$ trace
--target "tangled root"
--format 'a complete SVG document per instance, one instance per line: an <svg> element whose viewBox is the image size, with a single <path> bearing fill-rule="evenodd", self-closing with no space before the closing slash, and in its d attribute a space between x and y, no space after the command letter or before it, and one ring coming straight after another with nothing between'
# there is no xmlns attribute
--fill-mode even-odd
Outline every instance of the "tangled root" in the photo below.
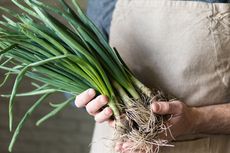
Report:
<svg viewBox="0 0 230 153"><path fill-rule="evenodd" d="M140 152L143 151L146 153L155 153L159 152L160 145L161 146L173 146L169 144L167 140L163 140L161 136L163 135L167 136L167 131L170 131L169 127L167 127L165 123L169 118L164 116L153 113L152 109L150 108L153 101L157 100L158 101L166 98L162 97L161 92L150 98L149 98L145 96L140 100L139 101L135 101L130 99L131 103L131 105L125 107L124 111L125 113L121 118L120 122L117 123L116 128L116 141L122 142L127 140L132 141L132 145L131 147L127 149L131 151L131 152L139 150Z"/></svg>

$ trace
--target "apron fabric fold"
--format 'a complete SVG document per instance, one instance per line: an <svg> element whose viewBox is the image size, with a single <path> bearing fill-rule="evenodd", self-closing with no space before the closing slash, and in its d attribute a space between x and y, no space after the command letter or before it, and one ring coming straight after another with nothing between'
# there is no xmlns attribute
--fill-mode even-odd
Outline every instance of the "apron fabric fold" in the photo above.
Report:
<svg viewBox="0 0 230 153"><path fill-rule="evenodd" d="M193 1L157 0L118 0L113 15L110 32L110 44L117 49L124 60L137 77L145 84L151 88L157 88L176 97L190 106L204 106L230 102L230 52L230 4L224 3L209 3ZM180 138L176 141L171 143L176 147L166 147L161 149L159 153L230 153L230 135L198 135ZM105 147L103 143L98 143L100 138L94 135L94 143L90 153L110 153L109 146ZM111 138L112 133L112 129L103 126L103 130L96 127L95 134L103 138ZM107 128L108 132L105 132Z"/></svg>

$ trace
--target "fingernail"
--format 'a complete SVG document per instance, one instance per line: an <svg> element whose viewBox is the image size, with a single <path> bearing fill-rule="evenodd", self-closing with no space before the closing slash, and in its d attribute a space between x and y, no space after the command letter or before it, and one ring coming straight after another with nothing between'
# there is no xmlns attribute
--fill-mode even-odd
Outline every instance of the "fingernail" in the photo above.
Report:
<svg viewBox="0 0 230 153"><path fill-rule="evenodd" d="M106 107L108 108L105 108L105 115L110 116L112 114L112 110L111 112L110 108Z"/></svg>
<svg viewBox="0 0 230 153"><path fill-rule="evenodd" d="M89 89L87 93L89 96L94 96L95 92L94 89Z"/></svg>
<svg viewBox="0 0 230 153"><path fill-rule="evenodd" d="M157 103L153 103L152 108L154 112L158 112L160 107L161 106Z"/></svg>
<svg viewBox="0 0 230 153"><path fill-rule="evenodd" d="M76 107L80 107L78 105L77 99L78 95L77 97L76 95L74 103Z"/></svg>

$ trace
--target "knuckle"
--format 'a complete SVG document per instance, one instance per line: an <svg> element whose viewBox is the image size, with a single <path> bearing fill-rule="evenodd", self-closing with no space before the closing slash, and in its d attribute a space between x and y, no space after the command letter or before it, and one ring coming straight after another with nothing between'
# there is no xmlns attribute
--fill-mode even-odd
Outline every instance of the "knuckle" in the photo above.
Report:
<svg viewBox="0 0 230 153"><path fill-rule="evenodd" d="M102 105L102 99L101 101L102 97L101 99L102 96L101 95L99 96L95 99L95 105L99 106L98 107Z"/></svg>
<svg viewBox="0 0 230 153"><path fill-rule="evenodd" d="M170 112L170 114L173 112L174 108L172 105L168 104L168 112Z"/></svg>
<svg viewBox="0 0 230 153"><path fill-rule="evenodd" d="M102 107L100 103L98 96L97 98L92 101L91 103L92 107L96 110L98 110Z"/></svg>
<svg viewBox="0 0 230 153"><path fill-rule="evenodd" d="M179 110L183 110L185 106L185 104L179 101L175 101L176 106Z"/></svg>
<svg viewBox="0 0 230 153"><path fill-rule="evenodd" d="M98 96L96 100L97 100L97 103L98 107L101 107L107 104L107 97L102 95Z"/></svg>
<svg viewBox="0 0 230 153"><path fill-rule="evenodd" d="M101 112L96 115L95 116L95 121L98 123L102 123L107 120L107 117L102 113L104 112Z"/></svg>
<svg viewBox="0 0 230 153"><path fill-rule="evenodd" d="M86 90L84 93L85 95L91 98L94 97L96 93L95 90L90 88L91 89Z"/></svg>
<svg viewBox="0 0 230 153"><path fill-rule="evenodd" d="M170 111L170 107L169 103L163 103L163 105L161 106L164 106L160 108L162 108L164 112L169 112Z"/></svg>

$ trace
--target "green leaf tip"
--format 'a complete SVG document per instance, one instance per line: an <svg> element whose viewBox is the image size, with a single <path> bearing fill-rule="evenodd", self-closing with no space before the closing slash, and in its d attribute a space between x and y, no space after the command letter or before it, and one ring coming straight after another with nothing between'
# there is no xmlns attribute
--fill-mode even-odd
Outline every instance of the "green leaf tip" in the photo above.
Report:
<svg viewBox="0 0 230 153"><path fill-rule="evenodd" d="M14 133L9 146L8 149L9 152L12 152L13 147L21 130L24 125L26 121L36 109L50 94L50 93L46 94L45 94L38 99L29 109L24 115L20 122L19 123Z"/></svg>

